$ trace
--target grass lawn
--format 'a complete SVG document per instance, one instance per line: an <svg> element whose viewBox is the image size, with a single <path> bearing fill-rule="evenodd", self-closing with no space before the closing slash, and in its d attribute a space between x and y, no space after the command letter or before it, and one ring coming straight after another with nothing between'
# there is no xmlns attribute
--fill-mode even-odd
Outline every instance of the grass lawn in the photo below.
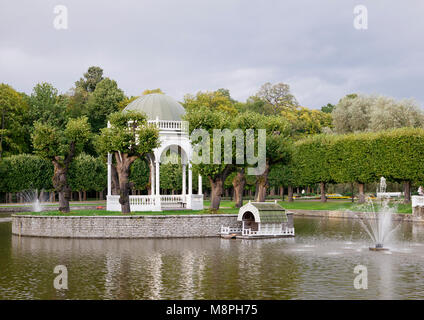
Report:
<svg viewBox="0 0 424 320"><path fill-rule="evenodd" d="M277 201L280 205L287 209L315 210L319 210L342 211L346 210L362 212L371 210L370 206L357 204L350 201L342 200L330 200L324 203L313 200L296 200L290 203L286 201ZM68 216L96 216L121 215L121 212L109 212L105 210L89 210L85 209L81 210L73 210L71 205L71 212L67 214L63 214L58 211L28 212L16 213L24 215L28 214L32 215L55 216L59 216L63 215ZM195 211L189 210L172 210L160 212L133 212L128 215L178 215L201 214L210 214L209 209ZM227 200L221 200L221 207L217 213L230 214L237 214L238 210L235 206L233 201ZM400 203L396 204L392 204L397 207L396 212L409 214L412 213L412 209L411 204L407 205ZM210 200L204 200L204 207L209 207L210 203ZM245 205L248 201L244 201ZM375 209L378 209L377 204Z"/></svg>
<svg viewBox="0 0 424 320"><path fill-rule="evenodd" d="M71 207L71 213L64 214L58 211L31 212L27 212L15 213L18 215L29 215L52 216L107 216L122 215L121 212L114 211L98 210L74 210L73 211ZM189 210L173 210L158 212L132 212L126 216L151 215L163 216L164 215L180 215L203 214L210 214L209 210L205 209L206 210L195 210L197 211ZM221 214L234 214L238 213L238 209L230 208L228 209L221 209L216 213Z"/></svg>

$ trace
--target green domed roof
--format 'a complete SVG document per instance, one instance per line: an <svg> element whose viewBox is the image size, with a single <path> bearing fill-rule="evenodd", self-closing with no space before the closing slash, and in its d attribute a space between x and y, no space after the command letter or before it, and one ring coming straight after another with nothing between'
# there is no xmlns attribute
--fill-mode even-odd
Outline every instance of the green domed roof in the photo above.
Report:
<svg viewBox="0 0 424 320"><path fill-rule="evenodd" d="M172 98L164 94L156 93L151 93L153 94L144 95L138 98L127 105L123 111L133 110L143 112L146 114L149 120L156 120L157 117L160 120L167 120L182 121L181 117L185 114L185 110L182 105Z"/></svg>

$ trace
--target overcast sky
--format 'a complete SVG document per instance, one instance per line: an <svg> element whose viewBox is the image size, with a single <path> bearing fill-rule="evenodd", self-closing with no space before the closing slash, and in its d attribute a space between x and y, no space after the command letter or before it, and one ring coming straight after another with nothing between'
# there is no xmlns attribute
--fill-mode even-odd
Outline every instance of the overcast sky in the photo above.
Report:
<svg viewBox="0 0 424 320"><path fill-rule="evenodd" d="M346 94L354 92L389 95L398 98L414 98L424 106L424 1L420 0L216 0L194 0L88 1L0 0L0 81L11 85L17 90L29 93L37 82L50 82L62 92L67 92L90 66L96 65L104 68L104 75L116 80L127 95L139 95L144 89L160 87L166 93L179 100L187 93L228 87L234 98L243 101L258 90L264 82L283 82L289 84L295 96L304 107L318 108L327 103L335 103ZM358 30L353 27L354 7L362 3L368 8L368 30ZM56 5L65 5L68 10L68 30L55 30L53 22L56 16L53 11Z"/></svg>

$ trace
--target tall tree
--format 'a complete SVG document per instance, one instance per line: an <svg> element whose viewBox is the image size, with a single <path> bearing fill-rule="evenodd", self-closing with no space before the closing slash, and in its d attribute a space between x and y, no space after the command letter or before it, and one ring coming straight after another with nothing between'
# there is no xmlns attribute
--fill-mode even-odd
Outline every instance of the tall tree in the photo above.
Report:
<svg viewBox="0 0 424 320"><path fill-rule="evenodd" d="M397 101L393 98L381 96L372 96L351 94L341 99L332 112L334 131L337 133L352 133L366 131L376 131L406 127L420 127L424 126L424 113L413 100L403 100Z"/></svg>
<svg viewBox="0 0 424 320"><path fill-rule="evenodd" d="M104 78L103 80L98 83L94 91L91 95L88 102L87 109L87 115L93 130L93 132L98 132L102 128L106 127L107 122L107 118L111 113L119 111L119 106L120 102L124 100L125 96L122 90L120 89L115 81L108 78Z"/></svg>
<svg viewBox="0 0 424 320"><path fill-rule="evenodd" d="M147 119L145 114L131 111L126 113L118 112L112 113L109 117L110 127L101 129L100 135L97 138L96 142L100 153L105 154L109 152L113 154L116 162L116 167L119 179L121 212L125 214L130 212L129 194L130 186L129 176L130 172L130 168L134 161L139 158L143 158L153 150L158 147L160 143L159 138L159 133L157 128L147 124Z"/></svg>
<svg viewBox="0 0 424 320"><path fill-rule="evenodd" d="M33 90L28 100L31 123L37 121L54 126L62 127L66 123L67 115L67 106L68 98L58 94L58 90L51 84L44 82L36 85Z"/></svg>
<svg viewBox="0 0 424 320"><path fill-rule="evenodd" d="M35 151L41 157L49 160L53 163L54 169L54 173L52 181L55 189L59 194L59 210L66 213L70 211L69 202L71 195L71 189L68 182L68 171L73 160L82 150L83 146L90 139L90 127L86 117L74 119L69 119L64 127L54 126L48 123L36 122L34 126L34 131L32 135L32 139Z"/></svg>
<svg viewBox="0 0 424 320"><path fill-rule="evenodd" d="M24 152L27 152L29 148L27 138L26 140L27 132L26 124L28 115L28 107L21 94L17 92L10 86L2 83L0 86L0 160L4 155L13 154Z"/></svg>
<svg viewBox="0 0 424 320"><path fill-rule="evenodd" d="M103 69L97 66L92 66L88 68L88 70L80 80L76 82L75 83L76 88L81 88L86 91L89 92L94 92L98 83L103 80Z"/></svg>
<svg viewBox="0 0 424 320"><path fill-rule="evenodd" d="M212 110L221 111L231 115L236 115L237 111L234 100L230 98L228 91L225 91L225 89L218 89L220 90L209 92L210 91L203 92L199 92L195 95L191 95L189 94L184 96L184 100L183 104L187 111L196 110L201 107L206 107Z"/></svg>
<svg viewBox="0 0 424 320"><path fill-rule="evenodd" d="M201 147L201 156L207 158L208 152L210 155L209 159L205 159L206 163L203 160L193 164L193 168L203 176L208 178L211 188L211 202L210 209L215 210L219 209L222 193L223 193L224 183L227 177L234 169L234 164L228 164L223 162L223 152L215 156L216 157L221 160L220 163L214 163L213 158L214 158L214 150L213 146L214 142L214 137L213 133L214 129L221 130L231 128L231 119L225 112L206 106L201 106L198 108L188 108L188 111L184 117L184 120L188 121L190 125L189 124L190 135L195 129L203 130L208 133L210 143L201 139L193 141L192 142L196 148ZM223 144L222 140L221 142L216 142Z"/></svg>
<svg viewBox="0 0 424 320"><path fill-rule="evenodd" d="M273 114L277 115L284 109L288 108L289 109L296 107L299 104L294 96L290 91L289 84L279 83L273 85L268 82L261 86L260 90L257 92L256 97L265 102L272 107Z"/></svg>

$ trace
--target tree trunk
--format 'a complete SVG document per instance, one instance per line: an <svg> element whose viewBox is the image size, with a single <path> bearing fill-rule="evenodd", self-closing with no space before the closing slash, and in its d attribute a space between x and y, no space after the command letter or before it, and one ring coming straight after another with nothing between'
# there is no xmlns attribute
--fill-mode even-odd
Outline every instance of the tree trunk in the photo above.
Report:
<svg viewBox="0 0 424 320"><path fill-rule="evenodd" d="M327 198L325 194L325 184L324 182L320 182L320 190L321 200L319 201L324 202L328 201L327 200Z"/></svg>
<svg viewBox="0 0 424 320"><path fill-rule="evenodd" d="M119 179L116 166L117 165L113 164L111 166L111 194L114 195L118 195L120 194L119 185Z"/></svg>
<svg viewBox="0 0 424 320"><path fill-rule="evenodd" d="M220 205L221 198L223 190L223 185L224 181L221 180L223 179L218 178L214 181L210 178L209 178L211 186L211 202L210 209L213 210L218 210Z"/></svg>
<svg viewBox="0 0 424 320"><path fill-rule="evenodd" d="M232 182L232 184L234 188L234 198L235 206L236 208L240 208L243 204L243 193L246 183L246 179L244 173L244 168L243 168L239 171L238 171Z"/></svg>
<svg viewBox="0 0 424 320"><path fill-rule="evenodd" d="M99 200L103 200L104 196L103 194L103 190L102 189L99 193Z"/></svg>
<svg viewBox="0 0 424 320"><path fill-rule="evenodd" d="M67 169L68 169L66 165L62 165L57 161L53 161L54 166L53 185L55 189L59 195L59 212L66 213L70 212L69 202L71 197L71 190L68 184L67 177Z"/></svg>
<svg viewBox="0 0 424 320"><path fill-rule="evenodd" d="M411 203L411 181L404 181L404 204L408 204Z"/></svg>
<svg viewBox="0 0 424 320"><path fill-rule="evenodd" d="M351 197L351 201L353 204L354 200L354 185L355 184L351 183L351 194L352 192Z"/></svg>
<svg viewBox="0 0 424 320"><path fill-rule="evenodd" d="M82 191L78 191L79 200L80 202L83 201L82 195Z"/></svg>
<svg viewBox="0 0 424 320"><path fill-rule="evenodd" d="M83 198L85 202L87 199L87 193L84 189L83 194Z"/></svg>
<svg viewBox="0 0 424 320"><path fill-rule="evenodd" d="M121 205L121 213L124 214L130 213L129 191L130 191L129 173L131 164L138 158L135 156L128 156L128 154L115 152L116 165L116 169L118 176L119 180L119 184L120 196L119 201Z"/></svg>
<svg viewBox="0 0 424 320"><path fill-rule="evenodd" d="M269 165L267 161L264 173L261 175L257 176L257 186L258 190L257 195L255 199L256 202L265 202L266 194L268 186L269 186L268 179L269 170L270 166Z"/></svg>
<svg viewBox="0 0 424 320"><path fill-rule="evenodd" d="M358 183L359 194L358 199L358 203L362 204L365 203L364 185L363 183Z"/></svg>
<svg viewBox="0 0 424 320"><path fill-rule="evenodd" d="M282 199L283 202L284 200L284 186L280 186L280 196Z"/></svg>
<svg viewBox="0 0 424 320"><path fill-rule="evenodd" d="M288 185L288 202L292 202L294 201L293 196L293 187L290 185Z"/></svg>
<svg viewBox="0 0 424 320"><path fill-rule="evenodd" d="M213 210L218 210L220 205L221 197L224 190L224 183L228 175L231 171L231 165L226 165L226 166L222 172L216 175L212 178L211 176L207 176L211 186L211 202L210 209Z"/></svg>

